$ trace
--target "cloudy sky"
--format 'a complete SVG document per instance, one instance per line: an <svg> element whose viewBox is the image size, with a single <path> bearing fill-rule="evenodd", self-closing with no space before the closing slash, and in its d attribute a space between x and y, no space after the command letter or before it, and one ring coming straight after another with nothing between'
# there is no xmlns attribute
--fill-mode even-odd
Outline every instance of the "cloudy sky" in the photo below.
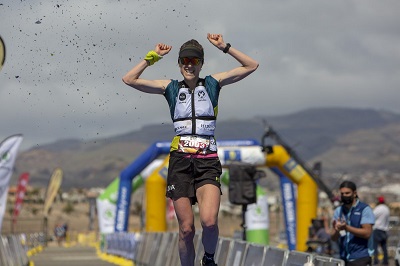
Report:
<svg viewBox="0 0 400 266"><path fill-rule="evenodd" d="M145 124L170 123L167 104L162 96L141 93L123 84L120 78L160 41L174 46L169 55L145 71L141 77L152 79L181 78L176 61L180 45L191 38L197 39L204 47L206 55L202 75L224 71L237 66L237 62L210 44L206 38L207 32L223 34L225 41L258 60L261 66L255 73L240 82L224 88L221 94L219 119L250 118L260 115L275 115L286 114L314 107L349 107L383 109L400 114L400 0L377 1L373 0L303 0L248 0L193 1L189 0L100 0L30 1L0 0L0 34L7 45L7 59L0 73L0 140L18 132L24 135L23 149L65 138L76 138L89 141L139 129Z"/></svg>

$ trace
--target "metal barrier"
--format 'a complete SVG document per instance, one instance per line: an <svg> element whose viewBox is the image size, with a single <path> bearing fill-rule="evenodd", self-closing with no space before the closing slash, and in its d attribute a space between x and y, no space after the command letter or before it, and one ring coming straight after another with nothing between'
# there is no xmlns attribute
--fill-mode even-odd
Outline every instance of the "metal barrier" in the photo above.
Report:
<svg viewBox="0 0 400 266"><path fill-rule="evenodd" d="M171 247L171 249L169 253L167 254L168 258L167 263L166 265L173 266L178 265L180 264L179 251L178 247L179 237L178 233L173 234L177 237L174 238L174 241L170 243ZM201 247L203 246L201 245L200 245Z"/></svg>
<svg viewBox="0 0 400 266"><path fill-rule="evenodd" d="M172 233L164 233L166 234L162 234L162 238L160 242L158 256L156 256L156 259L153 265L156 266L164 266L166 261L168 260L168 257L171 253L172 242L173 243L177 241L176 239L177 235Z"/></svg>
<svg viewBox="0 0 400 266"><path fill-rule="evenodd" d="M263 263L262 265L265 266L272 266L285 265L286 260L289 252L289 250L282 249L274 247L267 247L267 248L264 254Z"/></svg>
<svg viewBox="0 0 400 266"><path fill-rule="evenodd" d="M245 253L247 250L247 245L248 243L242 240L237 240L232 242L234 243L232 244L228 254L227 263L224 265L239 266L243 265L242 262L244 258Z"/></svg>
<svg viewBox="0 0 400 266"><path fill-rule="evenodd" d="M218 242L218 244L216 250L216 254L215 259L218 265L225 265L229 254L230 247L232 242L231 239L221 237ZM200 253L199 256L202 256L202 253Z"/></svg>
<svg viewBox="0 0 400 266"><path fill-rule="evenodd" d="M314 266L344 266L345 264L343 260L335 258L330 257L320 256L319 257L318 255L313 258L313 262Z"/></svg>
<svg viewBox="0 0 400 266"><path fill-rule="evenodd" d="M266 246L259 245L253 244L249 244L248 247L247 251L245 255L243 265L263 265L262 262L263 264L264 255L267 248Z"/></svg>
<svg viewBox="0 0 400 266"><path fill-rule="evenodd" d="M244 241L221 237L218 241L215 256L216 263L220 266L251 266L255 265L266 266L304 266L305 263L311 262L316 266L344 266L344 261L337 259L304 252L294 251L256 244L251 243ZM163 233L152 233L146 232L141 234L125 233L116 233L105 235L104 240L104 252L110 254L122 257L134 261L136 266L173 266L180 265L178 247L178 233L173 233L169 232ZM197 264L203 256L204 250L201 239L201 233L197 232L194 238L194 245L196 253L195 260Z"/></svg>
<svg viewBox="0 0 400 266"><path fill-rule="evenodd" d="M45 246L47 242L45 234L41 232L38 232L34 233L30 233L26 235L26 242L27 240L26 246L31 249L40 246Z"/></svg>
<svg viewBox="0 0 400 266"><path fill-rule="evenodd" d="M16 235L0 236L0 265L5 266L24 266L29 265L29 259L27 255L28 248L26 245L26 236L22 234L20 235Z"/></svg>
<svg viewBox="0 0 400 266"><path fill-rule="evenodd" d="M204 253L204 247L202 243L201 236L201 234L199 234L199 240L197 241L197 245L195 247L195 252L196 256L195 258L195 262L199 262L201 260ZM218 243L216 249L218 250ZM179 253L178 254L179 256Z"/></svg>
<svg viewBox="0 0 400 266"><path fill-rule="evenodd" d="M116 233L112 234L106 234L104 238L104 242L103 252L114 255L126 258L130 260L135 260L137 256L138 252L138 247L141 242L140 240L141 236L139 234L131 233Z"/></svg>
<svg viewBox="0 0 400 266"><path fill-rule="evenodd" d="M154 233L152 234L148 234L148 238L146 242L143 259L142 261L142 265L146 266L150 266L151 259L156 256L158 252L158 247L160 239L161 241L162 234L160 233Z"/></svg>
<svg viewBox="0 0 400 266"><path fill-rule="evenodd" d="M310 261L312 261L312 254L304 252L294 251L290 251L288 254L285 265L288 266L302 266L306 263Z"/></svg>

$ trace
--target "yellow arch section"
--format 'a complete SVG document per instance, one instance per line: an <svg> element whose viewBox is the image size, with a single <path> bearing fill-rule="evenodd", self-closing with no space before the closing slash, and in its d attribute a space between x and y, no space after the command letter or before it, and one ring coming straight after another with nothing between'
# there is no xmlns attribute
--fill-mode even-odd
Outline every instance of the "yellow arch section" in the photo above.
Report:
<svg viewBox="0 0 400 266"><path fill-rule="evenodd" d="M300 251L305 251L307 248L306 243L308 239L308 231L313 219L317 217L318 188L316 183L301 165L300 165L291 157L283 146L275 145L266 155L266 167L276 167L297 185L297 205L296 209L297 217L296 216L297 224L297 240L296 249Z"/></svg>
<svg viewBox="0 0 400 266"><path fill-rule="evenodd" d="M147 232L163 232L167 231L166 212L166 181L165 176L166 178L169 161L169 156L166 157L160 166L155 169L152 173L147 179L145 185L145 199L146 221L145 223Z"/></svg>

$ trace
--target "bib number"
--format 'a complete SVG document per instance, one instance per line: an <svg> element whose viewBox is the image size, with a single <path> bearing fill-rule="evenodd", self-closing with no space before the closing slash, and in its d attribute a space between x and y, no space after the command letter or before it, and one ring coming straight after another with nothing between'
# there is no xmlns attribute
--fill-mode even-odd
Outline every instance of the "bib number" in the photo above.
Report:
<svg viewBox="0 0 400 266"><path fill-rule="evenodd" d="M179 148L178 150L182 152L189 153L205 154L210 145L210 140L211 139L202 137L196 136L181 136L180 139L179 144Z"/></svg>

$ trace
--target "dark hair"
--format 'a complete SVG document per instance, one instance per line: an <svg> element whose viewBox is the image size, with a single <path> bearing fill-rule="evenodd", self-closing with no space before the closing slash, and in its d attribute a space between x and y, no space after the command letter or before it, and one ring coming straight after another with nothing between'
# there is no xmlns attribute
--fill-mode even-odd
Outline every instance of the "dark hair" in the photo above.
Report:
<svg viewBox="0 0 400 266"><path fill-rule="evenodd" d="M356 187L355 183L351 181L345 181L341 183L339 188L341 189L342 188L349 188L353 191L356 191L357 190Z"/></svg>

